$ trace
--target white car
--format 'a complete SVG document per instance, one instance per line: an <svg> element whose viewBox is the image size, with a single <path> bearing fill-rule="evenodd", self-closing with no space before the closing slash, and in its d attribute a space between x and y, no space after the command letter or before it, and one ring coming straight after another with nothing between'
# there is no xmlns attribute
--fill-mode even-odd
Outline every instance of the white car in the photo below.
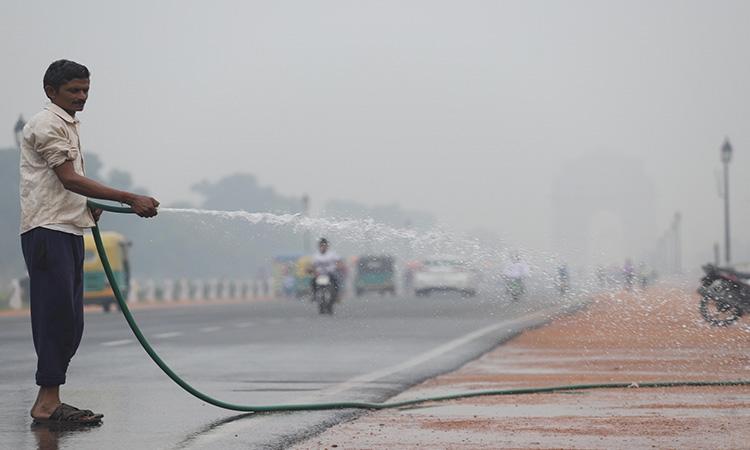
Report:
<svg viewBox="0 0 750 450"><path fill-rule="evenodd" d="M459 292L466 296L476 296L478 280L477 274L464 263L458 259L444 257L424 260L421 267L414 275L413 284L416 295L421 296L428 295L432 292L437 291L454 291Z"/></svg>

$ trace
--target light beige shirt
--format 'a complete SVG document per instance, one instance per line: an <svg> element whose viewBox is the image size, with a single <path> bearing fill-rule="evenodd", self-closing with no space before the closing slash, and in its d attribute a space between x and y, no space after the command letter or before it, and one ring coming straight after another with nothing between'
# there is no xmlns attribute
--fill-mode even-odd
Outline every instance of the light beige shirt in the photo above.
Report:
<svg viewBox="0 0 750 450"><path fill-rule="evenodd" d="M44 227L77 234L94 225L94 220L87 207L86 198L65 188L53 170L67 161L72 161L76 173L84 175L84 163L80 148L79 131L79 121L57 105L51 103L35 116L24 126L21 147L20 170L21 234L37 227Z"/></svg>

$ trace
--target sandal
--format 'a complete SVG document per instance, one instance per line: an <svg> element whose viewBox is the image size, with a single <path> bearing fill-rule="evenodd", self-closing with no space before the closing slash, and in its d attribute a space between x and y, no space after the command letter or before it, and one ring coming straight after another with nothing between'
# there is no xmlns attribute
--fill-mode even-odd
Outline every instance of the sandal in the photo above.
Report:
<svg viewBox="0 0 750 450"><path fill-rule="evenodd" d="M94 413L93 411L89 410L82 410L78 408L67 404L63 403L60 405L67 407L67 408L71 408L78 411L81 411L88 414L88 415L99 419L103 418L104 415L99 413Z"/></svg>
<svg viewBox="0 0 750 450"><path fill-rule="evenodd" d="M54 424L58 425L62 424L81 425L92 425L99 424L104 414L96 414L89 410L82 410L67 404L63 403L57 407L50 417L45 419L37 418L33 418L34 423L39 424Z"/></svg>

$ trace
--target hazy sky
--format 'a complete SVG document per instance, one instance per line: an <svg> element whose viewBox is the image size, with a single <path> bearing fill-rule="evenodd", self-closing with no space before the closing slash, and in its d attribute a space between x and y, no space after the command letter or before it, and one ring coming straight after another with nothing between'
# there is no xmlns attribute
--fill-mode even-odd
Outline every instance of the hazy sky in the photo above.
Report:
<svg viewBox="0 0 750 450"><path fill-rule="evenodd" d="M100 2L4 1L0 15L3 99L0 120L9 132L0 135L0 146L12 146L11 128L20 112L28 118L44 105L41 76L52 59L67 58L86 64L92 72L92 97L81 115L83 149L98 153L108 166L126 169L164 203L193 198L188 186L201 179L215 180L233 172L249 172L286 195L309 193L318 208L329 198L349 198L371 204L394 203L435 212L445 224L461 228L480 226L495 229L512 241L539 247L550 245L555 224L550 212L552 183L565 161L587 154L615 154L641 159L654 183L657 209L654 221L658 231L667 227L676 209L684 214L686 256L696 261L709 256L711 243L722 237L721 203L715 190L720 148L726 135L735 147L732 180L735 236L750 248L750 89L750 1L358 1L344 0L287 2L157 1Z"/></svg>

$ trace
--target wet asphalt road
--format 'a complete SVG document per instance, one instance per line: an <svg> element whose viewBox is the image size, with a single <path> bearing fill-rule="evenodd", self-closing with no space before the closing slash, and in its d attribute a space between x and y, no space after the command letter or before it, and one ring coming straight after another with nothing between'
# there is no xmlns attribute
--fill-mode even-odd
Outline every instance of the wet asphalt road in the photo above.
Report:
<svg viewBox="0 0 750 450"><path fill-rule="evenodd" d="M543 295L515 304L487 297L465 298L453 294L425 298L372 296L348 300L339 305L334 317L318 316L312 303L291 300L227 305L192 306L134 312L137 322L162 358L190 384L216 398L237 404L260 405L315 402L358 401L380 402L426 378L457 368L528 326L539 324L561 307ZM108 449L283 448L328 426L362 412L353 410L243 414L214 407L194 398L168 379L143 351L119 314L88 313L84 338L68 372L68 382L62 389L63 401L105 414L103 426L82 430L56 430L32 426L28 411L37 390L33 383L35 360L28 317L0 318L1 359L0 386L3 408L0 412L0 449Z"/></svg>

